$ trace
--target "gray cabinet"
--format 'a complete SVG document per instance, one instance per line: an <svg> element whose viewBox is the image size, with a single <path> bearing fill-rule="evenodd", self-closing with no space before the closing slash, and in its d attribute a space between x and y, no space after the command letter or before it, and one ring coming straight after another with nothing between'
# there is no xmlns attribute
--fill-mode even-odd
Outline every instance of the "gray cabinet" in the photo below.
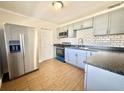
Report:
<svg viewBox="0 0 124 93"><path fill-rule="evenodd" d="M76 65L77 59L77 53L75 49L65 48L65 61L70 64L75 65Z"/></svg>
<svg viewBox="0 0 124 93"><path fill-rule="evenodd" d="M74 25L72 23L71 25L63 26L65 27L60 27L56 29L57 31L57 38L64 38L66 37L61 37L59 36L60 32L67 32L67 34L66 38L75 38L76 36L76 31L74 31Z"/></svg>
<svg viewBox="0 0 124 93"><path fill-rule="evenodd" d="M83 28L83 22L78 22L74 24L74 29L75 31L79 30Z"/></svg>
<svg viewBox="0 0 124 93"><path fill-rule="evenodd" d="M68 26L64 26L63 29L62 33L63 32L67 32L68 30Z"/></svg>
<svg viewBox="0 0 124 93"><path fill-rule="evenodd" d="M124 33L124 8L120 8L122 9L115 10L108 13L104 14L94 17L94 35L99 35L114 34L119 34Z"/></svg>
<svg viewBox="0 0 124 93"><path fill-rule="evenodd" d="M69 48L65 48L65 61L68 63L78 67L84 69L85 66L84 65L83 61L86 60L86 56L87 52L84 50L73 49Z"/></svg>
<svg viewBox="0 0 124 93"><path fill-rule="evenodd" d="M77 50L77 66L84 69L85 67L84 60L85 62L86 58L87 51L81 50Z"/></svg>
<svg viewBox="0 0 124 93"><path fill-rule="evenodd" d="M93 25L94 29L94 35L106 35L108 30L108 14L109 13L105 14L94 17L94 27Z"/></svg>
<svg viewBox="0 0 124 93"><path fill-rule="evenodd" d="M117 34L124 33L124 8L121 8L121 9L114 11L113 11L109 13L110 15L110 25L109 30L110 30L109 34Z"/></svg>
<svg viewBox="0 0 124 93"><path fill-rule="evenodd" d="M61 30L62 29L58 28L57 27L56 32L57 39L59 39L59 33Z"/></svg>
<svg viewBox="0 0 124 93"><path fill-rule="evenodd" d="M83 23L83 29L86 29L94 27L93 26L93 18L89 18L91 19L84 20Z"/></svg>
<svg viewBox="0 0 124 93"><path fill-rule="evenodd" d="M68 63L73 64L71 65L77 66L77 51L74 49L70 49L69 52L69 59Z"/></svg>
<svg viewBox="0 0 124 93"><path fill-rule="evenodd" d="M65 62L69 62L69 48L65 48Z"/></svg>
<svg viewBox="0 0 124 93"><path fill-rule="evenodd" d="M68 36L69 38L73 38L76 37L76 31L74 31L74 25L72 24L68 26Z"/></svg>

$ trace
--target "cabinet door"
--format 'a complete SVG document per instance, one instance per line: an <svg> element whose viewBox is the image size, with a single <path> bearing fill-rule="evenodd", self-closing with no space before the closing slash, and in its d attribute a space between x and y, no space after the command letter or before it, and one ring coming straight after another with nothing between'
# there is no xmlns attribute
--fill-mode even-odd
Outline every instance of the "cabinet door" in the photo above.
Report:
<svg viewBox="0 0 124 93"><path fill-rule="evenodd" d="M93 26L93 19L91 17L90 19L84 20L83 25L83 29L90 28L94 27Z"/></svg>
<svg viewBox="0 0 124 93"><path fill-rule="evenodd" d="M78 55L77 62L77 66L84 69L85 67L84 62L82 61L86 60L86 51L82 50L78 50Z"/></svg>
<svg viewBox="0 0 124 93"><path fill-rule="evenodd" d="M76 66L77 64L77 50L73 49L70 49L69 52L69 63Z"/></svg>
<svg viewBox="0 0 124 93"><path fill-rule="evenodd" d="M68 26L64 26L63 29L62 33L63 32L69 31L68 30Z"/></svg>
<svg viewBox="0 0 124 93"><path fill-rule="evenodd" d="M78 30L82 29L83 22L82 24L82 22L78 22L74 24L74 30Z"/></svg>
<svg viewBox="0 0 124 93"><path fill-rule="evenodd" d="M56 32L57 39L59 39L59 36L60 28L58 28L57 27Z"/></svg>
<svg viewBox="0 0 124 93"><path fill-rule="evenodd" d="M74 31L74 29L73 25L74 24L68 26L68 36L69 38L73 38L76 37L76 31Z"/></svg>
<svg viewBox="0 0 124 93"><path fill-rule="evenodd" d="M65 62L67 62L68 64L69 60L69 49L67 48L65 48Z"/></svg>
<svg viewBox="0 0 124 93"><path fill-rule="evenodd" d="M121 8L121 9L114 11L110 13L110 34L117 34L124 33L124 8Z"/></svg>
<svg viewBox="0 0 124 93"><path fill-rule="evenodd" d="M103 35L107 34L108 28L108 20L109 22L108 18L108 14L109 13L105 14L94 17L94 35Z"/></svg>

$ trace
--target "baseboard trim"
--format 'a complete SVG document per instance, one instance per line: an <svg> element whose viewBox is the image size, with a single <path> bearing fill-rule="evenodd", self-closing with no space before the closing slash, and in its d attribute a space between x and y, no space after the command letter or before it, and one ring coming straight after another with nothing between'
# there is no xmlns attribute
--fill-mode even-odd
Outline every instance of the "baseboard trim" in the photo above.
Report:
<svg viewBox="0 0 124 93"><path fill-rule="evenodd" d="M53 59L55 58L48 58L50 59L42 60L44 61L39 60L39 64L43 62L45 62Z"/></svg>

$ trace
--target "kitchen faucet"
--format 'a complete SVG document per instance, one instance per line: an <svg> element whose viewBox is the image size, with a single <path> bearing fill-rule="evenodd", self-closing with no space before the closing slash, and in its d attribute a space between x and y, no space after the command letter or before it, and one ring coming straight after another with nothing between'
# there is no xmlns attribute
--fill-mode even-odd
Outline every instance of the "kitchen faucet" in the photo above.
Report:
<svg viewBox="0 0 124 93"><path fill-rule="evenodd" d="M78 38L78 45L83 45L83 38Z"/></svg>

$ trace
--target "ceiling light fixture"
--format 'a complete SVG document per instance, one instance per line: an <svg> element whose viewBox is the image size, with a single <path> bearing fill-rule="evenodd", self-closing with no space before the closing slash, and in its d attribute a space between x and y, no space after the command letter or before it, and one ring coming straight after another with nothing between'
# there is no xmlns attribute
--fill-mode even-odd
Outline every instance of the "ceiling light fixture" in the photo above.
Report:
<svg viewBox="0 0 124 93"><path fill-rule="evenodd" d="M63 4L62 1L55 1L51 4L56 8L54 9L59 9L63 8Z"/></svg>

